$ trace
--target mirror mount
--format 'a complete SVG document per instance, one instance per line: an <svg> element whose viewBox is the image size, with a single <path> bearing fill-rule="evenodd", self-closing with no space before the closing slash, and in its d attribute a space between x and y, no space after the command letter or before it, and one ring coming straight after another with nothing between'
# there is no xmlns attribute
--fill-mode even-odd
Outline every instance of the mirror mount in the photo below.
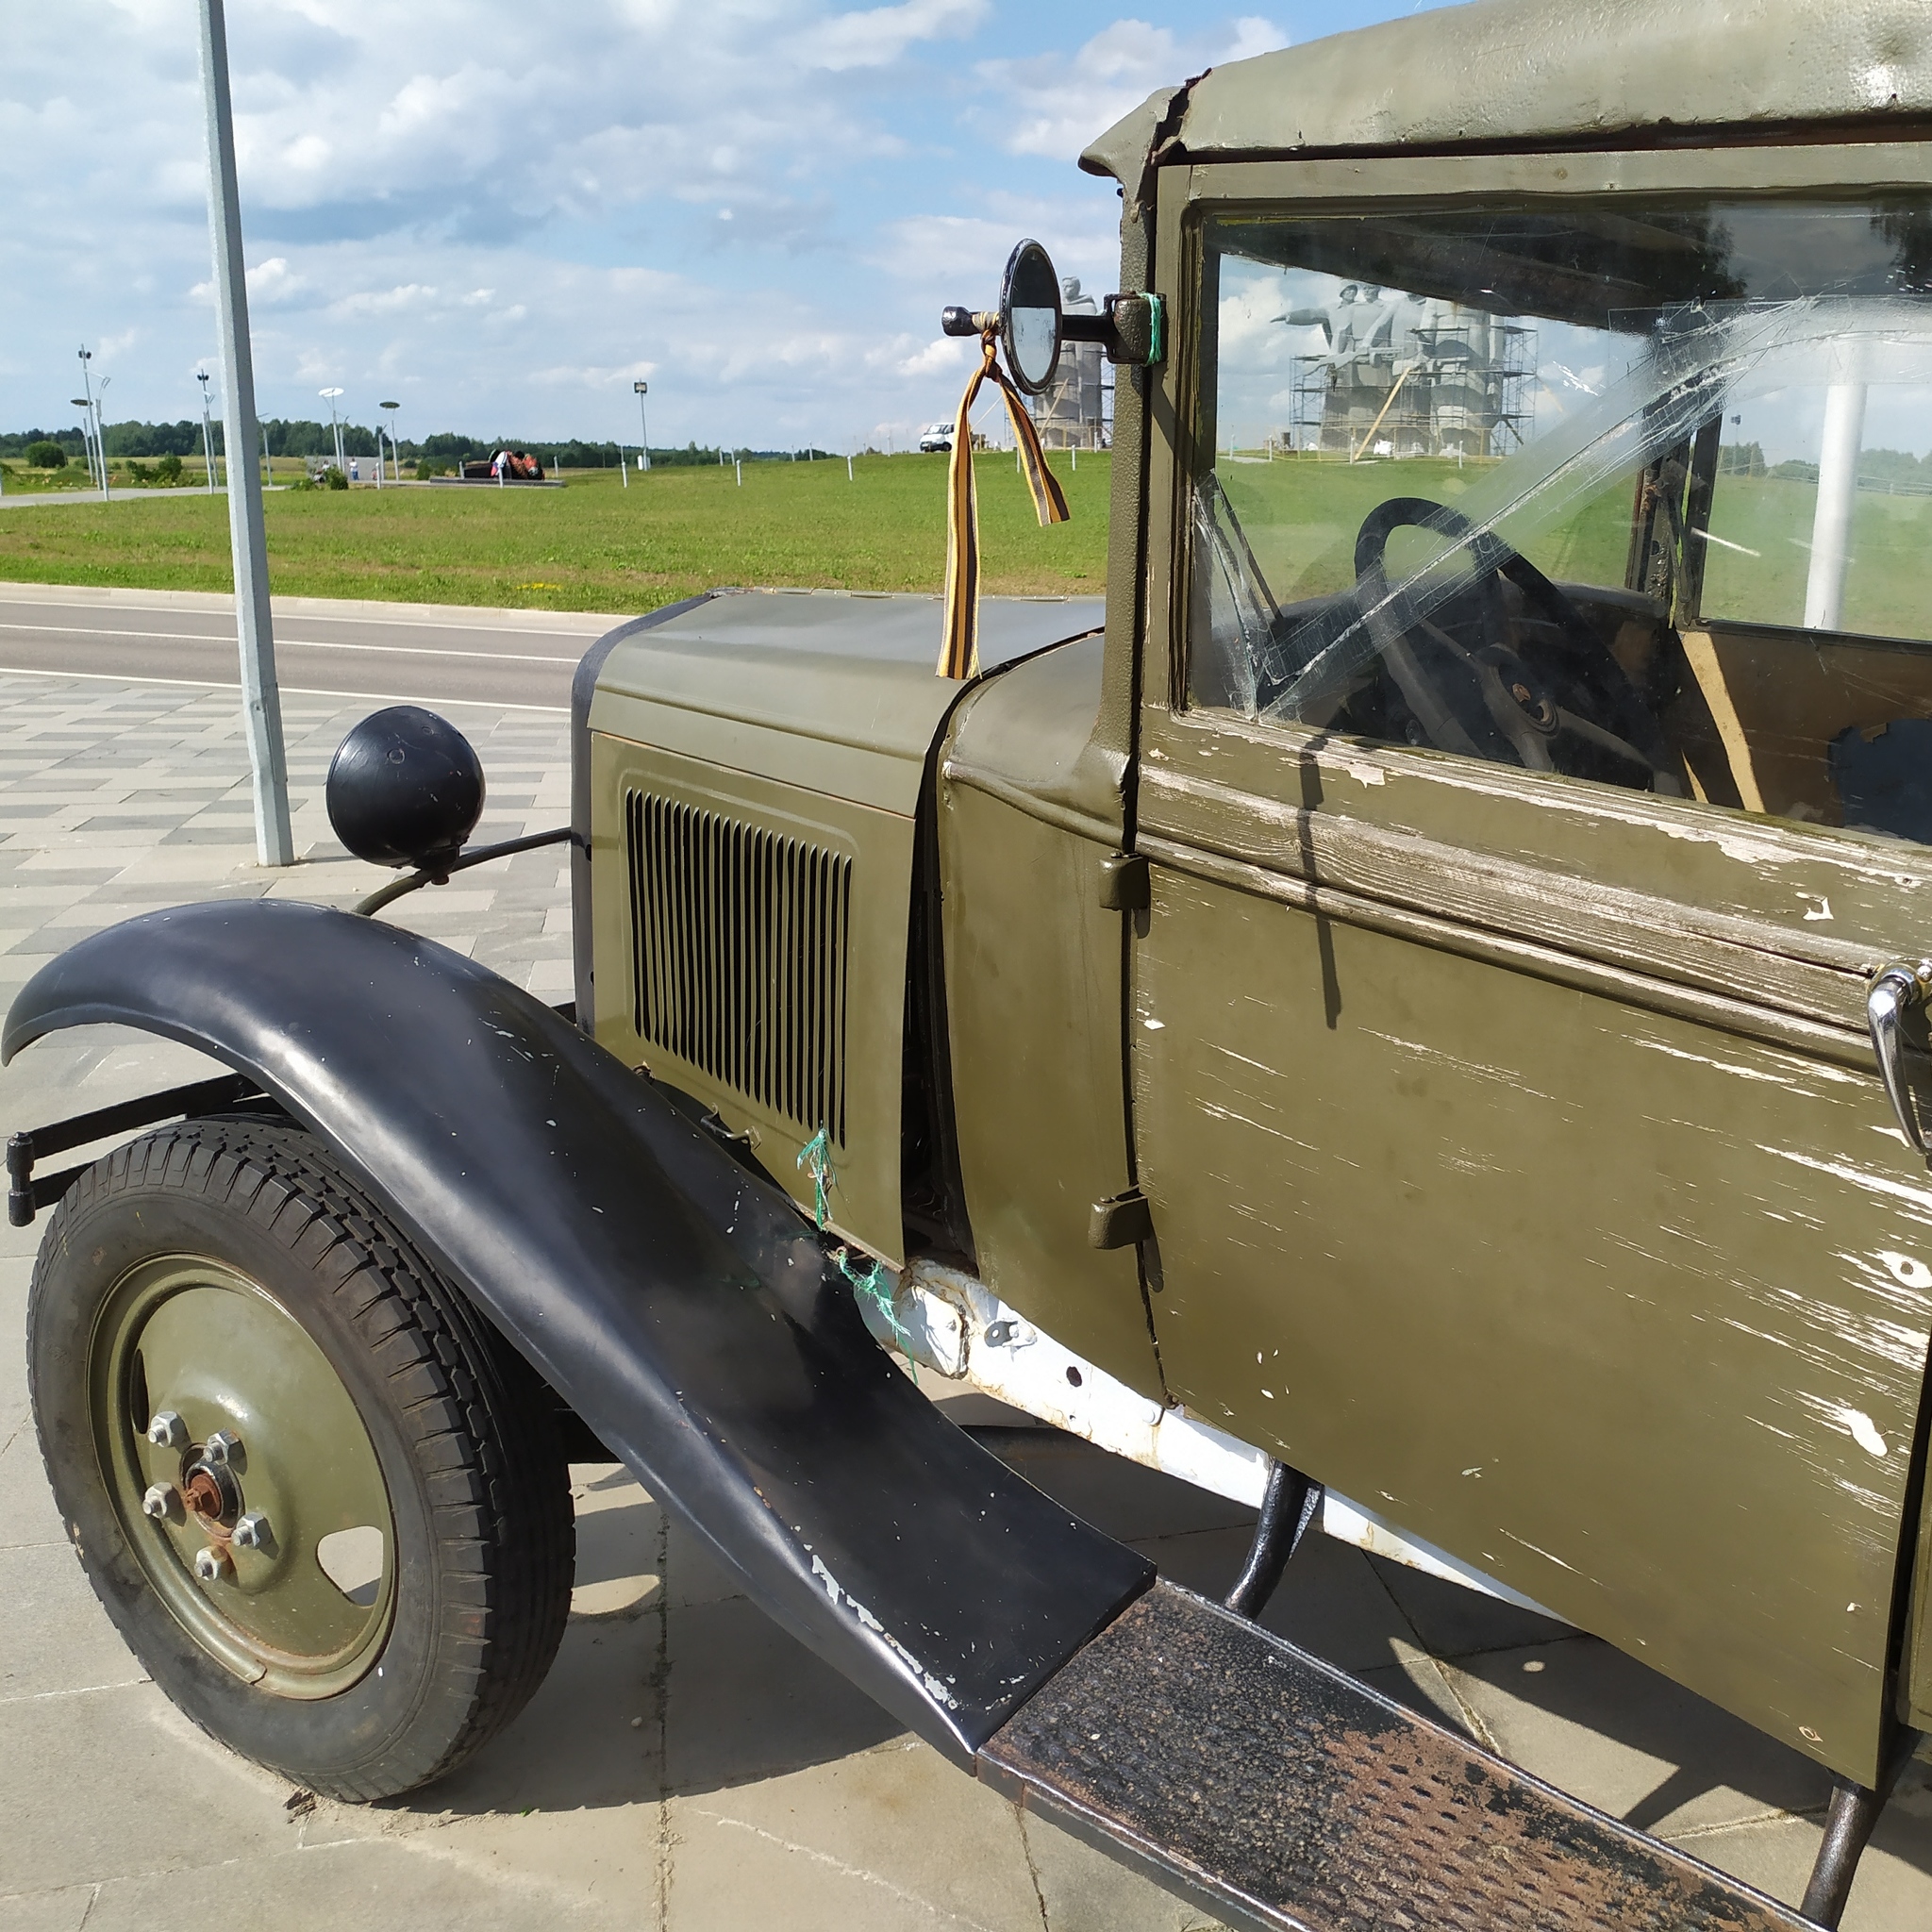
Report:
<svg viewBox="0 0 1932 1932"><path fill-rule="evenodd" d="M1061 341L1091 341L1101 344L1110 365L1145 367L1158 365L1164 358L1165 306L1163 298L1154 293L1111 293L1104 298L1101 313L1093 315L1061 313L1059 330ZM999 311L974 311L962 306L949 306L941 310L941 333L954 338L983 337L987 332L1005 333Z"/></svg>

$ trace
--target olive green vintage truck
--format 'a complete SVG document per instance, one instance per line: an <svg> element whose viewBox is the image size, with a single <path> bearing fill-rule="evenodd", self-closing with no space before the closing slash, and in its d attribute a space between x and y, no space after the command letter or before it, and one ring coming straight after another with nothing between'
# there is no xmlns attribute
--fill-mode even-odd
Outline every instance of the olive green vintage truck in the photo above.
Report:
<svg viewBox="0 0 1932 1932"><path fill-rule="evenodd" d="M1065 316L1043 253L1017 250L1001 307L947 325L996 337L1021 388L1044 388L1067 337L1101 341L1117 370L1106 601L987 603L973 675L941 678L930 598L719 591L623 625L583 660L573 718L575 1003L559 1010L383 920L270 900L162 910L76 943L18 996L5 1052L68 1025L114 1020L205 1049L230 1075L13 1137L14 1218L53 1207L31 1297L31 1385L47 1467L83 1565L146 1670L210 1733L317 1790L374 1799L436 1777L501 1729L543 1674L566 1615L573 1543L564 1458L588 1434L630 1466L782 1624L958 1763L1236 1923L1270 1927L1834 1924L1889 1784L1932 1718L1932 1540L1924 1522L1932 1223L1925 1006L1932 967L1932 8L1926 0L1484 1L1237 63L1157 94L1082 158L1121 192L1121 291L1098 316ZM1837 1793L1802 1916L1571 1800L1262 1631L1252 1620L1309 1524L1592 1631L1832 1771ZM1210 1604L1036 1491L936 1408L905 1362L1258 1508L1247 1568ZM480 778L453 732L415 712L372 719L338 758L330 807L350 848L432 879L467 861ZM91 1164L49 1172L48 1156L142 1130Z"/></svg>

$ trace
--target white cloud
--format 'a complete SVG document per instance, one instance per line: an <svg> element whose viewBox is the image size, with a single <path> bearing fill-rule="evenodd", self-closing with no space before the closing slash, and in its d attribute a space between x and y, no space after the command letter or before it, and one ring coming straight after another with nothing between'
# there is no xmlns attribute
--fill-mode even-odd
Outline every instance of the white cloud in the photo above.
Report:
<svg viewBox="0 0 1932 1932"><path fill-rule="evenodd" d="M277 256L269 258L244 273L250 308L293 300L307 290L308 285L305 277L292 270L286 257Z"/></svg>
<svg viewBox="0 0 1932 1932"><path fill-rule="evenodd" d="M888 66L901 59L914 43L928 40L963 37L983 25L991 15L991 0L906 0L904 4L840 14L801 35L793 44L807 66L834 71Z"/></svg>
<svg viewBox="0 0 1932 1932"><path fill-rule="evenodd" d="M1242 16L1215 35L1181 40L1171 30L1136 19L1120 19L1091 38L1070 57L1056 54L980 62L978 73L1008 98L1008 111L1001 138L1010 153L1073 159L1093 139L1162 85L1172 85L1206 68L1286 46L1289 36L1263 16Z"/></svg>
<svg viewBox="0 0 1932 1932"><path fill-rule="evenodd" d="M1160 27L1109 17L1100 0L1025 9L1015 0L914 0L859 8L826 0L576 0L563 8L493 0L257 0L228 13L259 408L267 415L314 414L316 389L341 383L347 413L366 419L378 396L403 395L417 426L614 436L632 426L629 371L651 370L653 435L771 446L814 435L822 444L932 421L953 404L966 350L935 334L941 303L990 301L1012 241L1030 233L1095 291L1113 287L1117 209L1111 192L1063 162L1154 85L1280 39L1271 23L1170 0ZM176 0L0 0L0 426L63 421L75 341L96 345L119 411L172 420L199 408L187 366L214 353L198 63ZM90 49L86 87L75 81L75 45Z"/></svg>

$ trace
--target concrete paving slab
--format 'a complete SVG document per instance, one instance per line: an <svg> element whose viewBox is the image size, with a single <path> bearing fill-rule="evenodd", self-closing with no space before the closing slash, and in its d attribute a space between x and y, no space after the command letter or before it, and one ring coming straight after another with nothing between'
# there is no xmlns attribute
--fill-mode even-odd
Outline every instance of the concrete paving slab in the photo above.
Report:
<svg viewBox="0 0 1932 1932"><path fill-rule="evenodd" d="M1595 1639L1577 1637L1558 1642L1484 1655L1444 1666L1456 1691L1478 1713L1504 1756L1542 1776L1559 1773L1563 1788L1643 1829L1672 1831L1717 1826L1774 1812L1821 1809L1829 1797L1829 1776L1823 1769Z"/></svg>
<svg viewBox="0 0 1932 1932"><path fill-rule="evenodd" d="M711 1791L809 1767L837 1762L899 1736L899 1725L860 1691L796 1642L746 1599L738 1598L689 1607L666 1607L661 1615L663 1654L670 1662L664 1752L668 1785L683 1794Z"/></svg>
<svg viewBox="0 0 1932 1932"><path fill-rule="evenodd" d="M108 1878L192 1870L206 1860L208 1819L218 1815L224 1857L241 1860L271 1853L286 1841L285 1788L204 1737L151 1684L140 1683L82 1694L16 1701L0 1709L7 1747L0 1754L0 1896L30 1893L57 1881Z"/></svg>
<svg viewBox="0 0 1932 1932"><path fill-rule="evenodd" d="M1220 1923L1165 1892L1107 1857L1036 1817L1023 1820L1023 1840L1038 1902L1039 1924L1043 1932L1215 1932Z"/></svg>
<svg viewBox="0 0 1932 1932"><path fill-rule="evenodd" d="M89 1885L65 1887L58 1890L0 1899L0 1932L82 1932L96 1898L96 1888Z"/></svg>
<svg viewBox="0 0 1932 1932"><path fill-rule="evenodd" d="M5 1726L9 1707L22 1701L45 1701L142 1683L147 1679L102 1608L65 1538L0 1547L0 1603L6 1604L6 1643L0 1651L0 1726Z"/></svg>
<svg viewBox="0 0 1932 1932"><path fill-rule="evenodd" d="M487 1852L475 1854L436 1833L408 1839L290 1848L187 1870L144 1874L102 1884L86 1924L89 1932L156 1932L156 1927L200 1926L215 1916L242 1923L274 1924L279 1932L342 1932L346 1926L408 1925L414 1932L499 1932L499 1928L570 1927L575 1932L634 1932L648 1922L625 1904L601 1898L581 1879L506 1871Z"/></svg>
<svg viewBox="0 0 1932 1932"><path fill-rule="evenodd" d="M963 1775L930 1748L906 1738L818 1769L673 1800L671 1818L676 1840L669 1918L671 1926L710 1926L728 1918L731 1897L745 1898L745 1874L766 1870L787 1897L787 1924L1003 1927L1041 1921L1019 1818L1012 1805Z"/></svg>

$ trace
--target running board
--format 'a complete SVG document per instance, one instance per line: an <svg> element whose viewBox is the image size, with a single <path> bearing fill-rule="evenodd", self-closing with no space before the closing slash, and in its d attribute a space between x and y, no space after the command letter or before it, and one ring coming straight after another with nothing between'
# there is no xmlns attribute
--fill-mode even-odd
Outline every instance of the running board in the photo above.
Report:
<svg viewBox="0 0 1932 1932"><path fill-rule="evenodd" d="M1273 1932L1372 1932L1398 1926L1507 1932L1802 1932L1812 1923L1759 1892L1554 1789L1219 1606L1163 1582L1137 1601L1064 1667L978 1751L980 1779L1226 1923Z"/></svg>

